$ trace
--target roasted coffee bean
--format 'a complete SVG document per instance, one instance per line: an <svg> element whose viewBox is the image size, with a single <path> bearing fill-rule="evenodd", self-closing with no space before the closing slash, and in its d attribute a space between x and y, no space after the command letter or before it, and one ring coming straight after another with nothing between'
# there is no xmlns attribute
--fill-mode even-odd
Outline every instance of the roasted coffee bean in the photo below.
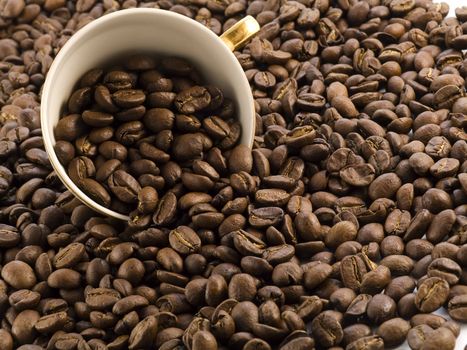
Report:
<svg viewBox="0 0 467 350"><path fill-rule="evenodd" d="M411 324L415 326L422 324L426 324L435 329L439 328L443 324L447 321L444 317L434 314L418 314L413 316L410 320Z"/></svg>
<svg viewBox="0 0 467 350"><path fill-rule="evenodd" d="M8 300L11 306L20 311L27 309L32 309L38 305L41 298L40 294L36 292L24 289L16 291L9 296Z"/></svg>
<svg viewBox="0 0 467 350"><path fill-rule="evenodd" d="M146 97L143 91L139 90L127 89L120 89L112 94L112 99L115 104L119 107L124 108L132 108L141 105L145 101Z"/></svg>
<svg viewBox="0 0 467 350"><path fill-rule="evenodd" d="M352 222L348 221L342 221L335 224L328 232L325 237L325 242L327 246L333 248L337 248L341 244L347 241L352 241L356 238L357 234L357 230L355 226Z"/></svg>
<svg viewBox="0 0 467 350"><path fill-rule="evenodd" d="M416 285L414 279L409 276L400 276L392 279L388 285L385 290L385 294L386 294L396 301L403 297L405 295L412 292Z"/></svg>
<svg viewBox="0 0 467 350"><path fill-rule="evenodd" d="M54 130L56 138L59 140L69 141L73 141L83 134L86 130L86 126L78 114L72 114L61 118Z"/></svg>
<svg viewBox="0 0 467 350"><path fill-rule="evenodd" d="M424 324L413 327L411 330L410 329L407 335L407 340L410 347L410 348L415 350L420 349L423 344L425 341L429 333L433 332L433 329L429 326Z"/></svg>
<svg viewBox="0 0 467 350"><path fill-rule="evenodd" d="M428 271L427 273L429 277L438 277L443 279L449 283L450 285L454 285L458 283L462 268L461 270L460 266L456 262L448 258L439 258L432 261L428 267Z"/></svg>
<svg viewBox="0 0 467 350"><path fill-rule="evenodd" d="M407 319L415 315L418 311L417 307L415 305L415 295L414 293L410 293L403 296L398 302L398 312L399 316L400 316Z"/></svg>
<svg viewBox="0 0 467 350"><path fill-rule="evenodd" d="M379 265L376 269L368 272L364 275L361 283L360 290L363 293L373 295L382 291L391 281L391 272L387 267L383 265Z"/></svg>
<svg viewBox="0 0 467 350"><path fill-rule="evenodd" d="M395 173L391 173L381 175L374 180L370 185L368 189L369 191L370 198L374 200L378 198L392 198L396 192L401 186L401 180Z"/></svg>
<svg viewBox="0 0 467 350"><path fill-rule="evenodd" d="M84 192L88 195L99 204L103 206L109 206L111 203L111 198L109 194L105 188L99 183L91 178L86 178L81 180L80 186Z"/></svg>
<svg viewBox="0 0 467 350"><path fill-rule="evenodd" d="M419 285L417 293L415 299L415 304L420 311L425 312L430 312L434 311L443 305L447 299L449 292L449 284L444 280L438 277L432 277L426 279Z"/></svg>
<svg viewBox="0 0 467 350"><path fill-rule="evenodd" d="M16 315L16 316L12 321L11 329L11 333L16 340L20 344L25 344L30 343L33 341L37 334L34 326L39 319L40 315L37 311L33 310L24 310Z"/></svg>
<svg viewBox="0 0 467 350"><path fill-rule="evenodd" d="M455 347L456 338L452 332L446 328L442 327L432 331L427 334L425 339L420 348L421 350L442 349L451 349Z"/></svg>
<svg viewBox="0 0 467 350"><path fill-rule="evenodd" d="M56 254L54 258L54 266L58 269L63 268L72 267L78 263L82 258L85 253L85 246L81 243L72 243L65 247Z"/></svg>
<svg viewBox="0 0 467 350"><path fill-rule="evenodd" d="M135 179L129 174L122 170L117 170L108 177L107 183L109 187L112 192L117 198L123 202L128 203L136 202L138 194L142 188Z"/></svg>
<svg viewBox="0 0 467 350"><path fill-rule="evenodd" d="M16 289L29 289L33 287L37 282L36 277L33 270L29 265L24 262L20 261L12 261L3 266L1 270L1 276L4 280L7 283L11 286Z"/></svg>
<svg viewBox="0 0 467 350"><path fill-rule="evenodd" d="M175 105L179 112L189 114L201 111L207 107L208 107L211 101L211 96L206 88L199 86L194 86L181 93L179 93L175 99Z"/></svg>
<svg viewBox="0 0 467 350"><path fill-rule="evenodd" d="M359 256L355 255L345 257L341 262L340 267L340 274L344 285L349 288L355 291L358 291L362 282L364 276L367 272L366 266L363 260Z"/></svg>
<svg viewBox="0 0 467 350"><path fill-rule="evenodd" d="M356 297L356 293L355 292L348 288L339 288L330 295L330 301L339 311L344 312L345 312L352 302ZM345 335L345 331L344 329L344 333Z"/></svg>
<svg viewBox="0 0 467 350"><path fill-rule="evenodd" d="M448 311L450 316L454 319L461 322L465 322L466 318L466 313L467 301L465 295L459 295L449 300L448 307Z"/></svg>
<svg viewBox="0 0 467 350"><path fill-rule="evenodd" d="M152 316L148 316L137 324L132 330L128 341L129 349L137 349L143 347L149 347L153 345L155 341L156 333L157 335L158 323L156 317Z"/></svg>
<svg viewBox="0 0 467 350"><path fill-rule="evenodd" d="M407 334L411 328L410 323L401 318L393 318L395 319L388 320L382 323L378 328L376 332L383 340L386 346L397 346L401 344L405 341Z"/></svg>
<svg viewBox="0 0 467 350"><path fill-rule="evenodd" d="M365 349L376 349L374 350L384 349L384 341L381 337L377 335L372 335L374 336L366 336L358 339L352 342L347 345L346 349L350 350Z"/></svg>
<svg viewBox="0 0 467 350"><path fill-rule="evenodd" d="M396 304L392 298L386 295L382 294L376 294L369 302L367 308L367 314L369 319L374 323L379 324L393 318L396 312Z"/></svg>
<svg viewBox="0 0 467 350"><path fill-rule="evenodd" d="M92 127L101 127L108 126L112 124L114 119L112 115L107 113L100 112L88 110L89 111L84 111L82 114L82 118L84 122L88 125Z"/></svg>
<svg viewBox="0 0 467 350"><path fill-rule="evenodd" d="M185 254L194 253L198 250L201 245L201 241L195 231L190 228L186 226L180 226L170 232L169 237L169 241L172 248L181 254Z"/></svg>
<svg viewBox="0 0 467 350"><path fill-rule="evenodd" d="M304 282L305 286L311 290L323 282L331 275L332 271L332 267L328 264L317 261L314 265L308 265L304 274Z"/></svg>
<svg viewBox="0 0 467 350"><path fill-rule="evenodd" d="M313 334L318 343L324 346L329 347L334 346L338 344L342 341L343 335L343 331L338 319L334 312L330 311L325 311L320 314L313 320L312 324L313 330Z"/></svg>
<svg viewBox="0 0 467 350"><path fill-rule="evenodd" d="M102 310L110 308L120 299L120 294L116 291L112 289L100 288L95 288L86 293L86 298L85 300L87 305L94 310Z"/></svg>
<svg viewBox="0 0 467 350"><path fill-rule="evenodd" d="M66 268L62 268L53 272L48 276L47 281L48 285L53 288L73 289L79 287L81 278L80 274L77 271Z"/></svg>
<svg viewBox="0 0 467 350"><path fill-rule="evenodd" d="M215 338L210 332L206 331L199 331L194 334L192 341L192 349L195 350L200 350L204 349L209 350L215 350L218 348L216 339Z"/></svg>

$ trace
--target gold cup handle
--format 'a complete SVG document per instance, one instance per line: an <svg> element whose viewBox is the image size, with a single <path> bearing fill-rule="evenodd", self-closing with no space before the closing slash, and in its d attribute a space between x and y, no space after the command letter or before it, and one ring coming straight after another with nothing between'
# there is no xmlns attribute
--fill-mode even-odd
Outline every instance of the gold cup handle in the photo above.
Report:
<svg viewBox="0 0 467 350"><path fill-rule="evenodd" d="M220 36L221 40L228 46L231 51L233 51L240 47L244 44L253 36L260 30L260 26L256 20L251 16L247 16L239 21L230 28Z"/></svg>

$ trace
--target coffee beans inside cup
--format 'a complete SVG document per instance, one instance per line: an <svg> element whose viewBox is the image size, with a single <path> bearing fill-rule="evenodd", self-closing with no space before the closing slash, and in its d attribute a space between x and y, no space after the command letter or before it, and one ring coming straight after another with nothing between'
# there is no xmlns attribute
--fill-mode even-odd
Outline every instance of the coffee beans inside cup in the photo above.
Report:
<svg viewBox="0 0 467 350"><path fill-rule="evenodd" d="M147 55L134 55L122 60L123 66L93 69L83 76L68 100L67 110L54 129L56 141L55 150L62 165L67 168L70 178L91 198L99 204L124 214L131 214L133 221L140 221L149 214L156 225L166 224L175 220L175 210L168 210L174 193L190 192L195 193L209 193L220 180L223 170L205 161L223 152L228 152L238 143L241 133L241 127L235 116L234 103L216 86L204 85L200 75L188 60L174 57L154 57Z"/></svg>

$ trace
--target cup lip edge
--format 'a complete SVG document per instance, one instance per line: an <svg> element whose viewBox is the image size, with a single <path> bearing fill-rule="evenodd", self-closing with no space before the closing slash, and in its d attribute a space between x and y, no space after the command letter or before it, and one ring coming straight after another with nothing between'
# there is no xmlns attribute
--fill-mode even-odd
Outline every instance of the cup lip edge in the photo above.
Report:
<svg viewBox="0 0 467 350"><path fill-rule="evenodd" d="M255 131L255 125L254 121L255 113L254 100L249 83L240 64L233 53L223 42L220 37L197 21L172 11L150 8L132 8L117 11L103 16L91 22L79 30L68 40L55 57L47 73L45 81L42 88L41 97L41 126L44 143L44 147L48 155L52 167L59 178L66 188L85 205L101 214L121 220L128 221L131 217L105 207L93 200L78 187L71 179L63 166L58 159L52 144L52 136L49 131L47 120L48 107L52 85L52 80L59 72L58 68L65 57L70 54L71 49L75 46L91 31L107 22L115 20L120 17L124 16L141 14L171 17L184 22L201 30L219 44L219 48L227 52L231 58L231 63L235 65L243 74L241 75L242 89L247 88L250 92L247 97L252 110L251 117L252 118L250 131L247 135L247 142L250 149L253 147Z"/></svg>

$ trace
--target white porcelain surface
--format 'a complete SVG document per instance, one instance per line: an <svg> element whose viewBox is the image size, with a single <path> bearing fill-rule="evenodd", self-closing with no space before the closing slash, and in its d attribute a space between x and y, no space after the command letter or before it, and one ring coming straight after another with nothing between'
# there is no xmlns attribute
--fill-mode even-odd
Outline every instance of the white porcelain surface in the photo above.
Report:
<svg viewBox="0 0 467 350"><path fill-rule="evenodd" d="M253 98L249 84L240 65L233 54L222 41L211 31L197 22L174 12L152 9L130 9L112 13L92 22L79 31L69 40L56 57L48 73L43 89L41 107L41 122L45 146L55 170L68 189L87 205L104 214L123 219L127 219L126 215L120 215L90 200L71 180L57 158L53 149L55 142L53 129L59 119L67 100L80 77L87 71L128 53L148 52L189 58L203 74L208 82L220 87L226 95L237 102L237 112L243 129L241 143L251 146L253 142L255 121L254 116Z"/></svg>

